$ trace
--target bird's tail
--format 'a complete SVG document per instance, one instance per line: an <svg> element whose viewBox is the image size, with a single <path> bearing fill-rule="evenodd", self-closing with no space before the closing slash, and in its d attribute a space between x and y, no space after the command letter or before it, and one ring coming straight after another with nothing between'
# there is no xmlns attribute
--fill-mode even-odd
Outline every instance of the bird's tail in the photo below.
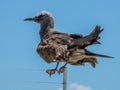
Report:
<svg viewBox="0 0 120 90"><path fill-rule="evenodd" d="M92 32L88 35L74 40L74 42L73 46L79 46L80 48L84 48L90 45L96 44L100 44L100 42L98 41L100 38L99 34L104 30L99 27L101 26L96 26Z"/></svg>
<svg viewBox="0 0 120 90"><path fill-rule="evenodd" d="M89 51L86 51L86 55L94 56L98 57L109 58L114 58L114 57L106 55L101 54L97 54Z"/></svg>
<svg viewBox="0 0 120 90"><path fill-rule="evenodd" d="M96 26L92 32L88 35L84 37L84 39L87 43L88 41L88 45L86 42L85 46L91 45L94 44L102 44L98 41L100 38L99 34L103 31L103 28L102 30L100 26Z"/></svg>
<svg viewBox="0 0 120 90"><path fill-rule="evenodd" d="M100 26L96 26L94 30L90 33L89 37L93 37L92 44L100 44L100 42L98 41L100 38L99 34L105 29L101 29Z"/></svg>

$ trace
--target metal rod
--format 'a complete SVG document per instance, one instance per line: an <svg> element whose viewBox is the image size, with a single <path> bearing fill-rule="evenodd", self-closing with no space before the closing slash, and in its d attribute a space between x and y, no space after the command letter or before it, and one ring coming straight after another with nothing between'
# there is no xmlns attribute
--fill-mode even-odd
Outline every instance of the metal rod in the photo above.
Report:
<svg viewBox="0 0 120 90"><path fill-rule="evenodd" d="M65 68L65 71L63 73L63 90L67 90L67 68Z"/></svg>

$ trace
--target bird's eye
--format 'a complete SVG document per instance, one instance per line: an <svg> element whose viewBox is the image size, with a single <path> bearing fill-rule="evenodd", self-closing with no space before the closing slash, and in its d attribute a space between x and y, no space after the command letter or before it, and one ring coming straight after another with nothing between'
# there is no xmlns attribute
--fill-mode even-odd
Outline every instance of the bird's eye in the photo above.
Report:
<svg viewBox="0 0 120 90"><path fill-rule="evenodd" d="M43 20L46 18L46 15L40 15L35 17L36 22Z"/></svg>
<svg viewBox="0 0 120 90"><path fill-rule="evenodd" d="M44 15L41 15L34 17L38 19L39 17L39 19L44 17Z"/></svg>
<svg viewBox="0 0 120 90"><path fill-rule="evenodd" d="M41 15L39 17L41 18L45 15Z"/></svg>

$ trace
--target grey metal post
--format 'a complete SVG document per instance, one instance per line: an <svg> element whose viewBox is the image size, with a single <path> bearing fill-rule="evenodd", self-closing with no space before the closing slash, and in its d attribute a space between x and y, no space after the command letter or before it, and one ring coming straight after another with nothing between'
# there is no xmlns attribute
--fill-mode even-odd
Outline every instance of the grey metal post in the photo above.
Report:
<svg viewBox="0 0 120 90"><path fill-rule="evenodd" d="M65 70L63 74L63 90L67 90L67 68L65 68Z"/></svg>

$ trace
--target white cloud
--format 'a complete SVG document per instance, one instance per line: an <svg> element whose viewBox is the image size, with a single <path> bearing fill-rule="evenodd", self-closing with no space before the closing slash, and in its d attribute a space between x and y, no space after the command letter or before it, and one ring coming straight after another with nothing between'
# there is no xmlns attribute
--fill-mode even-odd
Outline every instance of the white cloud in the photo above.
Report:
<svg viewBox="0 0 120 90"><path fill-rule="evenodd" d="M74 83L73 83L71 84L70 85L70 90L92 90L90 87L78 84Z"/></svg>
<svg viewBox="0 0 120 90"><path fill-rule="evenodd" d="M68 90L92 90L90 87L82 85L75 83L73 83L68 86ZM61 88L57 89L60 90L64 90Z"/></svg>
<svg viewBox="0 0 120 90"><path fill-rule="evenodd" d="M64 90L61 88L57 89L60 90Z"/></svg>

